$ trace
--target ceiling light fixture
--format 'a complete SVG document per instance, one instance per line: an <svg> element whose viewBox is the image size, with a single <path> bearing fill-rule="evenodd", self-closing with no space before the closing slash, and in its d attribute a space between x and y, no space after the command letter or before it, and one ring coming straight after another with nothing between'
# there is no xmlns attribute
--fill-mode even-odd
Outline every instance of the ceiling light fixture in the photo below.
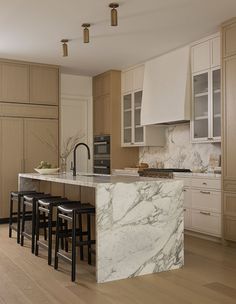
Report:
<svg viewBox="0 0 236 304"><path fill-rule="evenodd" d="M119 6L119 4L117 3L110 3L109 6L111 9L111 26L117 26L118 24L118 16L117 9Z"/></svg>
<svg viewBox="0 0 236 304"><path fill-rule="evenodd" d="M68 55L68 44L67 44L69 40L67 39L62 39L61 42L62 42L63 56L63 57L67 57Z"/></svg>
<svg viewBox="0 0 236 304"><path fill-rule="evenodd" d="M83 42L85 43L89 43L89 29L87 29L91 26L90 25L89 23L85 23L83 24L82 25L83 29L84 27L83 34Z"/></svg>

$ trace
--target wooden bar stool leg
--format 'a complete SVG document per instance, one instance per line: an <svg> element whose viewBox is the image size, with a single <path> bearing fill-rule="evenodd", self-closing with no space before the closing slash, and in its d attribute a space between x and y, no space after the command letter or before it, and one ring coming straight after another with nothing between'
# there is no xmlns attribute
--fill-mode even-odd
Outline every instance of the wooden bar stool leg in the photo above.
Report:
<svg viewBox="0 0 236 304"><path fill-rule="evenodd" d="M32 209L32 234L31 238L32 236L31 245L31 252L34 253L35 247L35 233L36 217L36 212L37 208L36 206L37 202L33 202L32 207L33 211Z"/></svg>
<svg viewBox="0 0 236 304"><path fill-rule="evenodd" d="M47 229L46 220L46 216L44 212L43 213L43 220L44 226L43 224L44 228L44 240L47 241Z"/></svg>
<svg viewBox="0 0 236 304"><path fill-rule="evenodd" d="M20 196L18 196L17 212L17 242L19 245L20 241L20 230L21 218L20 220L21 214L21 205L22 197Z"/></svg>
<svg viewBox="0 0 236 304"><path fill-rule="evenodd" d="M54 265L54 269L58 269L58 255L57 255L59 248L59 236L60 224L59 211L57 210L56 228L56 232L55 245L55 254Z"/></svg>
<svg viewBox="0 0 236 304"><path fill-rule="evenodd" d="M51 265L52 259L52 226L53 206L51 206L49 207L48 220L48 265Z"/></svg>
<svg viewBox="0 0 236 304"><path fill-rule="evenodd" d="M11 194L10 199L10 209L9 224L9 238L13 237L12 236L12 228L11 226L13 221L12 217L13 209L13 198Z"/></svg>
<svg viewBox="0 0 236 304"><path fill-rule="evenodd" d="M22 217L21 232L21 246L25 245L24 244L24 239L25 223L25 218L26 206L23 200L23 204Z"/></svg>
<svg viewBox="0 0 236 304"><path fill-rule="evenodd" d="M71 279L73 283L75 281L76 273L76 215L75 211L73 211L72 218L72 266Z"/></svg>
<svg viewBox="0 0 236 304"><path fill-rule="evenodd" d="M87 238L89 243L91 240L91 222L90 218L91 220L90 214L87 214L87 227L88 236ZM91 265L91 244L88 244L88 264Z"/></svg>
<svg viewBox="0 0 236 304"><path fill-rule="evenodd" d="M78 215L79 221L79 239L82 243L83 239L83 238L82 231L83 233L82 220L82 215L80 214ZM83 246L80 246L80 260L84 260L84 257Z"/></svg>
<svg viewBox="0 0 236 304"><path fill-rule="evenodd" d="M35 232L36 236L35 249L35 255L38 256L39 245L38 244L39 239L40 227L39 229L40 225L40 211L37 205L36 223L36 227Z"/></svg>

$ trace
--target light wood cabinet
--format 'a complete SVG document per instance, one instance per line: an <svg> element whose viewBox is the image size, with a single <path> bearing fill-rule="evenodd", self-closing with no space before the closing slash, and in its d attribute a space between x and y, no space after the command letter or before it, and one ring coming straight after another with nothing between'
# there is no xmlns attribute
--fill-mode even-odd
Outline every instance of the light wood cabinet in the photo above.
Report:
<svg viewBox="0 0 236 304"><path fill-rule="evenodd" d="M138 154L139 152L137 148L129 149L121 147L121 77L121 71L109 71L102 74L98 75L93 78L93 111L94 131L94 135L111 135L111 169L117 169L135 165L138 161ZM139 77L136 80L137 85L139 85Z"/></svg>
<svg viewBox="0 0 236 304"><path fill-rule="evenodd" d="M29 103L29 66L26 64L14 63L6 62L2 62L0 65L0 100L3 101L10 102L25 103Z"/></svg>
<svg viewBox="0 0 236 304"><path fill-rule="evenodd" d="M32 172L35 167L39 164L41 160L45 160L49 162L54 165L58 165L58 120L38 119L24 119L24 157L25 165L24 172Z"/></svg>
<svg viewBox="0 0 236 304"><path fill-rule="evenodd" d="M23 171L23 120L18 118L0 118L0 182L0 218L9 218L9 197L10 191L14 190L18 188L18 173Z"/></svg>
<svg viewBox="0 0 236 304"><path fill-rule="evenodd" d="M222 180L224 191L222 198L223 202L224 217L224 240L236 241L236 162L235 158L236 152L236 135L235 131L236 127L235 117L236 113L236 88L235 84L236 74L236 18L234 18L222 25L222 39L223 61L223 69L222 73L223 77L223 101L223 121L222 125L223 129L223 146L222 165L223 169Z"/></svg>
<svg viewBox="0 0 236 304"><path fill-rule="evenodd" d="M30 102L35 104L39 104L58 105L59 93L58 86L59 88L59 73L58 68L44 66L38 65L30 65Z"/></svg>

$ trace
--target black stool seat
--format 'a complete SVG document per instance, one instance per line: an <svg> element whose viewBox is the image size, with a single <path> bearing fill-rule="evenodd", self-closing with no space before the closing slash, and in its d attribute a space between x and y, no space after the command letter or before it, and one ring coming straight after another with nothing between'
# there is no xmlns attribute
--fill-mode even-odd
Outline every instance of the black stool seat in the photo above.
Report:
<svg viewBox="0 0 236 304"><path fill-rule="evenodd" d="M37 202L38 200L44 198L57 198L60 196L53 196L49 194L39 193L36 193L32 194L28 194L23 196L23 206L22 217L21 238L21 246L25 245L24 244L24 237L31 240L31 252L34 253L35 251L35 246L36 226ZM32 221L31 234L27 233L25 230L25 224L26 216L25 218L26 212L26 206L29 206L32 210ZM47 238L46 231L46 218L45 214L43 214L44 218L43 217L44 222L41 227L44 228L44 233L45 239Z"/></svg>
<svg viewBox="0 0 236 304"><path fill-rule="evenodd" d="M27 191L11 191L10 194L10 203L9 222L9 236L11 239L12 235L12 230L16 231L17 235L17 243L20 243L21 218L22 214L21 208L22 198L24 195L29 194L33 194L38 193L34 190L31 190ZM17 209L15 212L14 209L14 202L17 203ZM12 223L16 222L16 226Z"/></svg>
<svg viewBox="0 0 236 304"><path fill-rule="evenodd" d="M77 201L79 202L71 202L67 204L65 204L58 206L58 210L63 213L67 213L68 214L73 212L74 211L80 213L91 213L95 212L95 207L92 205L88 203L85 203L81 204L81 202Z"/></svg>
<svg viewBox="0 0 236 304"><path fill-rule="evenodd" d="M83 203L83 204L79 201L72 201L58 206L57 209L56 235L55 251L55 255L54 268L57 269L58 267L58 258L60 257L66 261L71 263L71 280L75 282L76 270L76 246L80 247L80 259L83 260L83 247L87 245L88 253L88 264L91 264L91 256L92 250L91 245L95 245L95 240L91 240L91 215L95 213L95 207L88 203ZM59 250L59 239L67 237L71 238L72 243L72 247L71 258L70 258ZM62 229L63 225L63 221L71 223L71 229L66 231ZM87 216L86 231L84 231L82 223L82 219L85 215ZM77 237L80 239L77 242ZM78 223L78 228L76 227Z"/></svg>
<svg viewBox="0 0 236 304"><path fill-rule="evenodd" d="M31 190L33 191L12 191L11 194L13 197L23 196L24 195L36 193L38 192Z"/></svg>
<svg viewBox="0 0 236 304"><path fill-rule="evenodd" d="M38 204L44 206L44 207L48 207L50 205L57 206L57 205L66 203L68 200L67 198L55 197L51 197L47 198L43 198L38 200Z"/></svg>

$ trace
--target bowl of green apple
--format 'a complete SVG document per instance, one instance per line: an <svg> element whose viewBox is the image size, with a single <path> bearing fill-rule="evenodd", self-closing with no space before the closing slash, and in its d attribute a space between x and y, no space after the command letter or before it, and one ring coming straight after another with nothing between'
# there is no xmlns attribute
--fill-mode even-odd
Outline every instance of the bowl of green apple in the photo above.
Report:
<svg viewBox="0 0 236 304"><path fill-rule="evenodd" d="M41 161L39 165L34 170L40 174L54 174L58 172L59 170L60 169L56 167L49 163L45 161Z"/></svg>

